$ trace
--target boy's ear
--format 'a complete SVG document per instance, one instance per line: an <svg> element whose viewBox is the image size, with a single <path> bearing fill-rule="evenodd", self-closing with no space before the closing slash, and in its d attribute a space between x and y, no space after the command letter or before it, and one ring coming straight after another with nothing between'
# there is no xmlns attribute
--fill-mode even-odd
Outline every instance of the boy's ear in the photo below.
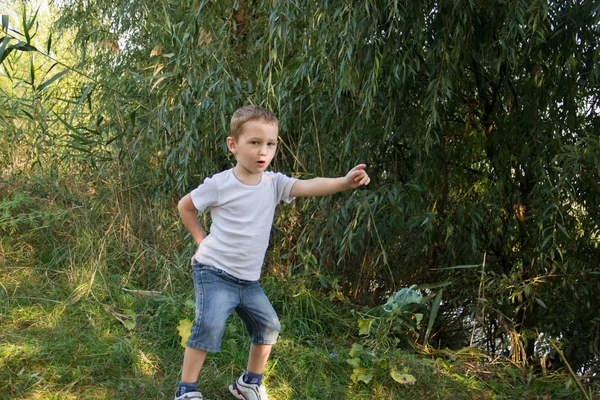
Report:
<svg viewBox="0 0 600 400"><path fill-rule="evenodd" d="M236 153L236 145L235 141L233 137L229 136L226 140L227 146L230 152L235 155Z"/></svg>

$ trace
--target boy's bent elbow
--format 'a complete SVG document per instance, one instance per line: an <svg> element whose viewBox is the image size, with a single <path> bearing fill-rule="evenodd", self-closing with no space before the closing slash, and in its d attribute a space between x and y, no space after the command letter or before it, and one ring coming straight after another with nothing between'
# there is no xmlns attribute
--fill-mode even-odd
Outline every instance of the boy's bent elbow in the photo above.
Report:
<svg viewBox="0 0 600 400"><path fill-rule="evenodd" d="M182 198L178 203L178 210L180 214L191 211L194 212L196 210L194 205L189 194L188 194Z"/></svg>

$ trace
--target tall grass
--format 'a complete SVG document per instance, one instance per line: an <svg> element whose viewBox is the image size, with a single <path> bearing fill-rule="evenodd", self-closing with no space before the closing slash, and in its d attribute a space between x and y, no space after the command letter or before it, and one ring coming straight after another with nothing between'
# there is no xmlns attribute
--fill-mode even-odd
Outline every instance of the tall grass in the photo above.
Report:
<svg viewBox="0 0 600 400"><path fill-rule="evenodd" d="M178 351L176 337L172 334L179 315L184 315L182 291L173 289L173 282L181 287L186 271L171 254L180 254L177 227L163 227L158 220L176 221L170 208L136 197L132 190L118 189L112 181L71 176L64 180L32 175L30 179L23 181L16 179L3 185L0 226L2 233L2 338L7 344L2 351L3 377L9 398L30 395L56 392L58 397L95 398L128 392L130 386L150 388L135 393L156 394L155 381L167 376L169 381L176 381L177 368L170 368L167 374L160 373L165 364L161 360L166 345ZM119 371L131 371L129 379L121 380ZM154 324L153 313L161 316L159 323ZM136 380L146 381L147 385L140 385Z"/></svg>

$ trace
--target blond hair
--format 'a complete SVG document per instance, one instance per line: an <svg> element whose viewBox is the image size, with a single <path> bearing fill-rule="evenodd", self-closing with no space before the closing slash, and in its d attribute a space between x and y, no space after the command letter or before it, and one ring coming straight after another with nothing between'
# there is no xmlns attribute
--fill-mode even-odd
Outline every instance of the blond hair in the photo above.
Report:
<svg viewBox="0 0 600 400"><path fill-rule="evenodd" d="M230 126L230 136L235 140L237 140L241 134L243 125L252 121L260 121L278 126L278 121L274 114L267 110L254 105L246 105L236 110L232 116Z"/></svg>

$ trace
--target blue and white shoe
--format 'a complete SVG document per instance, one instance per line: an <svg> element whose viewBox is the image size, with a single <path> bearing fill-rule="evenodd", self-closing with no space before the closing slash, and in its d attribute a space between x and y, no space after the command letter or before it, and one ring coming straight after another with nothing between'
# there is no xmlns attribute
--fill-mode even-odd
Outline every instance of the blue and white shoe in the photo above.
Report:
<svg viewBox="0 0 600 400"><path fill-rule="evenodd" d="M232 383L229 387L230 392L239 400L268 400L268 395L267 395L265 386L261 385L253 384L246 384L243 380L241 375L236 381Z"/></svg>
<svg viewBox="0 0 600 400"><path fill-rule="evenodd" d="M174 400L203 400L203 397L201 393L196 391L197 392L192 392L186 393L181 396L175 397Z"/></svg>

